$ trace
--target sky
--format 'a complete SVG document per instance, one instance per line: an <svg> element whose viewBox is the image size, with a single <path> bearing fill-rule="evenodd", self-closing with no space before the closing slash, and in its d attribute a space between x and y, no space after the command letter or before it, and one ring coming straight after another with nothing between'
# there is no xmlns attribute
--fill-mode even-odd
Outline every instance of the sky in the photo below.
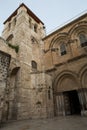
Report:
<svg viewBox="0 0 87 130"><path fill-rule="evenodd" d="M4 28L3 22L15 11L18 6L22 3L26 4L30 10L32 10L33 13L37 15L36 16L40 18L43 22L45 25L46 29L46 33L48 34L52 32L62 26L68 23L78 17L86 12L87 12L87 0L0 0L0 36L2 31L3 31L3 26Z"/></svg>

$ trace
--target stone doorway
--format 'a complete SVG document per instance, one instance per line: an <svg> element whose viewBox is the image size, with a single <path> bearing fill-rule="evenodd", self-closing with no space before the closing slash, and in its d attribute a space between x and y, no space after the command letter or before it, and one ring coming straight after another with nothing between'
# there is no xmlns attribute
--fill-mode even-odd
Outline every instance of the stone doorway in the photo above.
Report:
<svg viewBox="0 0 87 130"><path fill-rule="evenodd" d="M76 90L71 90L73 91L67 91L63 92L64 102L65 111L65 115L80 115L81 113L81 108L79 100L78 94Z"/></svg>

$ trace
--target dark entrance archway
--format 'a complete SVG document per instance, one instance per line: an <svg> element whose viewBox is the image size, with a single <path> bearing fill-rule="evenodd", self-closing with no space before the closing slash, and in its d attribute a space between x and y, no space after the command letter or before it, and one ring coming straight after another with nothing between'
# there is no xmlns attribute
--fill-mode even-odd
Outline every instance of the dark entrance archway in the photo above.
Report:
<svg viewBox="0 0 87 130"><path fill-rule="evenodd" d="M79 100L78 94L76 90L71 90L73 91L67 91L63 92L64 100L65 114L66 115L80 115L81 113L81 108Z"/></svg>
<svg viewBox="0 0 87 130"><path fill-rule="evenodd" d="M56 116L62 116L69 115L80 114L81 112L81 106L80 108L81 104L80 106L81 102L81 95L80 95L78 90L79 90L80 87L78 78L76 74L70 71L64 71L58 75L55 81L54 86L54 112Z"/></svg>

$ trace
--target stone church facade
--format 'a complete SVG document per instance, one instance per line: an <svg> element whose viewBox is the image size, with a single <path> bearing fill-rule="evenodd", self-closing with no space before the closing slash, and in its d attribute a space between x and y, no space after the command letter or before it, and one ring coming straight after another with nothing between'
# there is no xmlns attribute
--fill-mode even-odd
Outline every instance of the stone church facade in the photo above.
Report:
<svg viewBox="0 0 87 130"><path fill-rule="evenodd" d="M71 22L46 36L44 23L29 9L26 5L22 3L12 14L4 23L4 29L2 33L2 37L0 37L0 96L0 120L4 121L9 120L19 120L23 119L42 118L50 118L56 116L64 116L77 114L82 115L87 115L86 110L87 112L87 13L83 15Z"/></svg>

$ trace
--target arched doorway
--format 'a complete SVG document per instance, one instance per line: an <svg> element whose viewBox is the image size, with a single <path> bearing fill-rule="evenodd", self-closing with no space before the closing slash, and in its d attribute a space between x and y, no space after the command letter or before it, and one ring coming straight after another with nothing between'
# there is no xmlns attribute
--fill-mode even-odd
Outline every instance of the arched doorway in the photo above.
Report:
<svg viewBox="0 0 87 130"><path fill-rule="evenodd" d="M55 90L54 95L54 97L56 101L55 100L56 106L55 104L56 109L55 107L56 114L57 116L62 115L67 115L80 114L81 112L81 108L78 92L79 88L79 84L77 78L77 77L70 73L64 73L60 75L58 75L58 77L56 79L57 81L55 85L54 92Z"/></svg>
<svg viewBox="0 0 87 130"><path fill-rule="evenodd" d="M16 67L12 69L9 77L10 82L9 87L9 94L8 92L9 95L8 102L6 102L6 119L9 120L16 120L17 118L17 108L18 94L18 76L20 67Z"/></svg>

